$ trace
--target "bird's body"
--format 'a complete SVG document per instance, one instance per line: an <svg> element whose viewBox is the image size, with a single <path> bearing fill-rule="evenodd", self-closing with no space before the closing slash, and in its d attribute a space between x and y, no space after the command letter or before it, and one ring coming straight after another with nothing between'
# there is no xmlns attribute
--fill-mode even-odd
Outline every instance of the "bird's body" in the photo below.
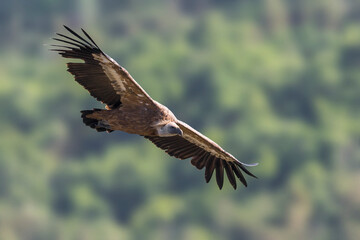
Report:
<svg viewBox="0 0 360 240"><path fill-rule="evenodd" d="M108 125L110 130L117 130L126 132L131 134L135 134L147 136L158 136L157 132L156 127L159 123L159 119L163 123L177 122L177 120L173 113L167 108L159 103L158 104L155 100L152 107L145 105L124 105L114 109L95 111L85 117L98 120L104 125ZM137 116L143 116L140 118Z"/></svg>
<svg viewBox="0 0 360 240"><path fill-rule="evenodd" d="M75 80L85 88L94 97L106 105L105 109L81 110L83 122L87 125L99 131L111 132L115 130L123 131L128 133L141 135L153 142L156 146L166 151L170 155L182 159L191 158L191 163L199 169L205 168L205 180L209 182L215 170L217 183L221 190L225 171L232 186L237 189L235 174L246 187L247 183L241 171L251 176L256 177L244 167L257 165L251 165L242 163L211 140L185 123L177 119L173 113L166 107L152 99L131 76L126 70L101 50L86 32L82 30L87 39L82 37L69 28L65 27L76 39L62 34L58 34L61 38L53 38L56 40L70 45L51 45L59 48L53 50L66 58L80 59L85 62L68 63L68 71L75 76Z"/></svg>

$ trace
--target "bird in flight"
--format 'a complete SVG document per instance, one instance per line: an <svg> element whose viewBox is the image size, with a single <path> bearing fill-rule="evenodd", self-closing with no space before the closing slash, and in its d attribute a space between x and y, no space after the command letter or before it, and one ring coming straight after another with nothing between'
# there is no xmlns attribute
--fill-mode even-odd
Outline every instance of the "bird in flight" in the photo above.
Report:
<svg viewBox="0 0 360 240"><path fill-rule="evenodd" d="M58 52L63 58L80 59L84 62L71 62L67 63L68 70L79 84L89 91L90 95L105 104L105 109L97 109L81 111L84 124L100 132L106 131L111 132L117 130L143 136L170 155L180 159L186 159L191 158L191 164L200 169L205 168L205 179L208 184L215 170L218 188L222 189L224 180L224 169L232 188L237 189L236 177L247 187L247 183L242 172L256 178L246 167L256 166L258 164L246 164L241 162L213 141L194 129L183 121L177 119L173 113L165 106L152 99L122 66L102 51L89 35L82 28L83 37L66 26L63 26L71 35L57 33L58 37L52 38L61 44L50 45L55 48L50 50Z"/></svg>

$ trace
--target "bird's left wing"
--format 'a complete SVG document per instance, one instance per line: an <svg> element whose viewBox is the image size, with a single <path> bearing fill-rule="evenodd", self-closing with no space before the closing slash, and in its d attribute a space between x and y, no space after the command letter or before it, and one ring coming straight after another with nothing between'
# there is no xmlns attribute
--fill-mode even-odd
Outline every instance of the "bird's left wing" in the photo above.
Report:
<svg viewBox="0 0 360 240"><path fill-rule="evenodd" d="M243 164L230 154L222 149L221 147L211 140L185 123L179 120L176 122L183 132L183 136L160 137L158 136L143 136L153 142L156 146L166 151L171 156L182 159L192 158L191 163L199 169L205 168L205 176L206 182L209 182L215 169L216 173L216 180L219 187L221 189L223 185L224 173L224 168L230 183L235 190L237 186L235 174L246 187L247 183L241 171L242 171L251 176L257 178L244 167L255 166L258 164Z"/></svg>
<svg viewBox="0 0 360 240"><path fill-rule="evenodd" d="M83 60L85 62L73 62L67 63L68 71L75 76L75 80L91 93L91 95L98 100L106 104L109 109L118 108L120 105L142 103L153 104L153 101L150 97L132 77L127 71L109 56L103 52L86 32L82 28L82 31L85 36L83 37L69 28L64 26L72 35L71 37L63 34L57 33L59 37L53 39L66 45L50 45L57 48L51 50L57 52L65 58L70 58Z"/></svg>

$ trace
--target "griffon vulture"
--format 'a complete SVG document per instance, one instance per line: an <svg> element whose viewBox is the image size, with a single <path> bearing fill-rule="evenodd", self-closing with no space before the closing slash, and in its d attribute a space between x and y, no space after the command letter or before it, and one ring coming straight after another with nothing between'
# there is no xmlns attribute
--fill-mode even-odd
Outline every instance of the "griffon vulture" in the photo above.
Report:
<svg viewBox="0 0 360 240"><path fill-rule="evenodd" d="M171 156L181 159L191 158L191 163L199 169L205 168L205 180L209 182L215 169L218 187L222 189L224 177L224 168L230 183L235 190L237 186L236 177L247 187L247 183L241 171L253 177L256 177L244 167L256 166L258 164L244 164L211 140L185 123L177 119L169 109L151 98L123 67L102 51L88 34L82 28L83 37L69 28L64 26L72 35L68 36L58 33L59 38L52 38L62 45L51 45L56 49L50 49L59 53L63 58L81 59L85 62L67 62L68 71L74 76L76 81L86 89L92 96L106 105L105 109L97 109L81 111L84 124L99 131L111 132L117 130L140 135L148 139Z"/></svg>

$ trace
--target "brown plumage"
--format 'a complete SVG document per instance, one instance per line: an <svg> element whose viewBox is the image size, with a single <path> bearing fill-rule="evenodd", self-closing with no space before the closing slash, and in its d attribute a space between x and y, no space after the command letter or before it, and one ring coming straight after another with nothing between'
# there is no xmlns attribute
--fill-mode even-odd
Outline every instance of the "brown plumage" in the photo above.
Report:
<svg viewBox="0 0 360 240"><path fill-rule="evenodd" d="M247 183L241 171L255 178L245 167L257 165L242 163L214 142L185 123L179 120L175 116L168 108L152 99L131 76L128 72L110 57L104 53L100 49L88 34L82 29L84 38L69 28L64 26L73 36L68 36L57 33L60 38L53 39L67 45L51 45L58 48L52 50L57 52L65 58L79 59L85 61L80 63L67 63L68 70L79 84L89 91L92 96L106 105L105 109L83 110L81 116L85 124L97 130L110 132L118 130L143 136L148 139L171 156L181 159L191 158L191 163L199 169L205 168L205 179L208 183L215 172L218 187L222 189L225 171L231 185L236 189L236 176L247 187Z"/></svg>

